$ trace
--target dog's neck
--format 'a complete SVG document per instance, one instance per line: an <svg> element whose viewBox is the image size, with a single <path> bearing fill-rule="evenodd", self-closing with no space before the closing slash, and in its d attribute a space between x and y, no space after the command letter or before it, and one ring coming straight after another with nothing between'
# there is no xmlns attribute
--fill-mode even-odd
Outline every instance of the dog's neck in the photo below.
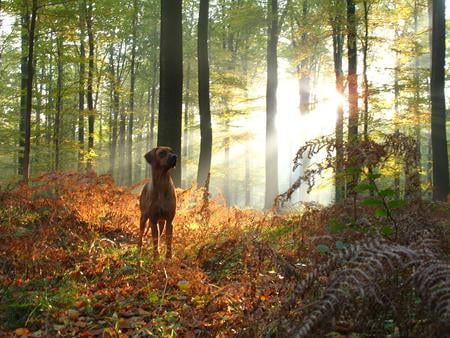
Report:
<svg viewBox="0 0 450 338"><path fill-rule="evenodd" d="M155 193L161 193L164 195L169 192L173 185L173 183L170 175L169 170L153 170L152 173L152 184L154 188L153 191Z"/></svg>

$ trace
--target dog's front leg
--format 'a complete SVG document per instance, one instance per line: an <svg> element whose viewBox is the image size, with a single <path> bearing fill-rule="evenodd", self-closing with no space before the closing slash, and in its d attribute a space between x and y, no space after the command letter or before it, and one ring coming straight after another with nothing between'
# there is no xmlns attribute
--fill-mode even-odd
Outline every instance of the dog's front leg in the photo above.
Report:
<svg viewBox="0 0 450 338"><path fill-rule="evenodd" d="M159 240L158 227L156 219L155 221L151 221L151 229L153 245L153 254L155 258L159 257L159 247L158 249Z"/></svg>
<svg viewBox="0 0 450 338"><path fill-rule="evenodd" d="M170 259L172 256L172 244L173 230L173 226L171 220L170 222L168 221L166 225L166 245L167 249L166 254L166 258Z"/></svg>

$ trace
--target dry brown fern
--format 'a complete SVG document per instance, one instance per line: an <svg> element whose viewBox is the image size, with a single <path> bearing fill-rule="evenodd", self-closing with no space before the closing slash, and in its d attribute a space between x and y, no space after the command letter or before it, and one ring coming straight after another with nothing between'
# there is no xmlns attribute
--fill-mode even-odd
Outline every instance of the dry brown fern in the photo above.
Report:
<svg viewBox="0 0 450 338"><path fill-rule="evenodd" d="M403 245L380 238L370 238L350 246L326 262L321 264L313 271L307 274L294 291L293 298L287 301L289 307L293 307L291 314L294 319L282 324L281 332L286 332L289 336L302 337L317 333L318 326L322 326L328 322L332 326L333 321L345 312L357 313L364 304L378 304L385 307L392 307L393 312L398 311L398 303L386 296L392 292L385 288L410 288L418 294L430 315L429 320L436 323L440 327L447 329L450 317L450 264L438 258L442 255L436 248L436 241L431 238L422 238L410 245ZM313 284L318 277L325 274L331 274L330 283L320 299L311 305L294 304Z"/></svg>

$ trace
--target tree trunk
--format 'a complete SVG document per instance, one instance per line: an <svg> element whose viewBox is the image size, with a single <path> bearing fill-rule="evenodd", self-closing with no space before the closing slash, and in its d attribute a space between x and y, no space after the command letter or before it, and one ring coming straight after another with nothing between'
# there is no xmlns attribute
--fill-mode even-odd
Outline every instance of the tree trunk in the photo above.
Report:
<svg viewBox="0 0 450 338"><path fill-rule="evenodd" d="M344 95L344 85L343 58L344 37L342 23L342 18L339 12L339 8L334 8L336 12L335 16L331 18L331 22L333 34L333 55L336 84L336 91L342 98ZM335 133L336 131L336 162L335 185L335 201L339 201L345 197L344 161L343 131L344 113L343 104L340 102L336 108L337 109L336 126Z"/></svg>
<svg viewBox="0 0 450 338"><path fill-rule="evenodd" d="M357 61L357 37L356 10L354 0L347 0L347 30L348 34L347 38L348 58L348 83L349 97L348 101L349 105L349 125L348 134L349 142L353 143L357 141L358 133L358 106Z"/></svg>
<svg viewBox="0 0 450 338"><path fill-rule="evenodd" d="M81 0L79 6L79 11L80 43L80 52L79 75L79 102L78 106L79 110L78 129L78 142L79 146L78 159L78 170L82 170L84 167L83 161L84 151L84 117L85 101L84 103L85 95L85 32L85 16L86 4L85 0Z"/></svg>
<svg viewBox="0 0 450 338"><path fill-rule="evenodd" d="M158 135L158 145L171 147L178 156L181 157L182 105L183 74L182 61L182 0L161 0L161 7L160 74L160 89L159 112ZM173 173L173 180L175 184L179 186L181 182L181 164L179 160L176 168Z"/></svg>
<svg viewBox="0 0 450 338"><path fill-rule="evenodd" d="M399 61L399 51L395 49L395 57L396 61L394 73L394 132L399 132L398 122L399 118L399 97L400 93L399 82L399 72L400 68ZM400 191L400 173L397 169L394 173L394 182L395 198L399 200L401 196ZM395 33L395 38L398 38L398 32Z"/></svg>
<svg viewBox="0 0 450 338"><path fill-rule="evenodd" d="M125 175L124 171L126 170L125 161L125 144L126 122L126 114L124 110L124 104L122 103L121 107L117 107L120 111L119 115L120 115L119 125L118 146L118 161L119 165L118 180L119 184L125 184ZM117 98L120 96L117 94Z"/></svg>
<svg viewBox="0 0 450 338"><path fill-rule="evenodd" d="M299 67L300 77L299 81L300 101L300 112L304 114L310 111L311 106L310 102L311 98L311 78L310 59L305 57L300 63ZM305 22L308 15L308 0L303 0L302 7L302 17ZM305 32L301 35L300 44L301 46L305 46L308 41L308 34L305 29Z"/></svg>
<svg viewBox="0 0 450 338"><path fill-rule="evenodd" d="M223 189L223 193L225 200L228 205L231 205L232 201L231 199L230 184L230 136L229 117L225 121L225 130L224 132L225 136L223 140L224 154L224 163L223 170L224 174ZM228 104L226 104L226 112L229 112Z"/></svg>
<svg viewBox="0 0 450 338"><path fill-rule="evenodd" d="M137 25L138 13L139 9L137 0L133 0L133 8L134 10L132 28L132 43L130 73L130 101L129 103L130 109L128 125L127 160L127 170L126 168L127 176L126 183L130 185L133 181L133 129L134 117L135 93L136 71L136 59L137 37Z"/></svg>
<svg viewBox="0 0 450 338"><path fill-rule="evenodd" d="M21 20L21 81L20 108L19 135L19 143L18 166L18 173L20 176L24 176L24 158L25 136L26 105L27 91L27 81L28 71L27 73L29 46L29 26L30 14L27 7L23 8L24 13L22 13Z"/></svg>
<svg viewBox="0 0 450 338"><path fill-rule="evenodd" d="M87 95L88 117L88 130L89 134L88 139L88 150L87 169L92 171L93 167L94 147L94 131L95 117L93 97L93 87L94 65L94 49L95 51L94 40L92 21L93 20L92 11L93 7L92 0L89 0L87 11L86 24L88 37L89 55L88 71L87 88Z"/></svg>
<svg viewBox="0 0 450 338"><path fill-rule="evenodd" d="M113 176L116 163L117 143L117 136L118 118L120 106L120 97L118 91L117 75L115 70L114 59L114 48L115 47L111 46L110 62L111 84L113 101L112 104L111 133L112 132L111 138L110 157L110 172Z"/></svg>
<svg viewBox="0 0 450 338"><path fill-rule="evenodd" d="M447 201L449 190L449 178L448 155L446 129L445 84L445 0L433 0L432 5L432 55L431 78L431 92L432 114L431 136L432 140L433 166L433 199L439 201Z"/></svg>
<svg viewBox="0 0 450 338"><path fill-rule="evenodd" d="M199 163L197 181L199 185L203 185L205 183L211 168L212 144L212 136L211 117L209 93L209 72L208 49L208 22L209 0L200 0L200 5L198 29L198 76L199 85L198 89L199 99L200 127L201 137Z"/></svg>
<svg viewBox="0 0 450 338"><path fill-rule="evenodd" d="M363 3L364 13L363 11L364 17L364 35L362 44L363 60L363 100L364 110L363 115L364 113L363 124L364 122L363 130L364 140L368 142L369 136L368 137L369 114L369 88L367 70L368 66L367 61L368 52L369 32L369 7L368 0L364 0Z"/></svg>
<svg viewBox="0 0 450 338"><path fill-rule="evenodd" d="M38 86L38 82L36 78L35 83L35 92L37 93L36 112L36 146L40 145L41 133L41 124L42 104L42 100L44 91L44 87L43 80L45 77L45 67L46 66L42 65L41 70L41 80ZM36 57L35 60L35 69L37 69L36 66Z"/></svg>
<svg viewBox="0 0 450 338"><path fill-rule="evenodd" d="M148 148L150 150L154 148L154 143L155 137L154 133L155 129L155 123L156 101L157 78L157 72L158 68L156 59L153 63L152 80L151 87L149 95L150 95L149 109L150 109L149 139L149 143ZM147 166L146 173L147 178L150 174L150 166Z"/></svg>
<svg viewBox="0 0 450 338"><path fill-rule="evenodd" d="M57 86L56 109L54 132L55 159L55 169L58 170L60 169L60 162L61 126L61 118L63 103L62 95L63 75L62 47L63 45L62 37L58 36L57 39Z"/></svg>
<svg viewBox="0 0 450 338"><path fill-rule="evenodd" d="M420 177L421 167L421 131L420 112L419 108L420 102L420 91L419 60L419 44L416 40L414 43L414 54L415 64L413 81L414 85L414 98L412 102L411 110L413 114L414 124L414 135L416 152L412 163L407 163L405 170L405 199L417 201L421 199L421 181ZM416 0L414 3L414 33L418 35L418 4Z"/></svg>
<svg viewBox="0 0 450 338"><path fill-rule="evenodd" d="M34 74L33 63L34 52L35 34L36 23L38 6L37 5L37 0L33 0L32 3L31 13L30 24L28 35L28 53L27 62L26 95L26 100L24 126L25 136L24 143L23 170L22 172L24 181L28 181L30 172L30 159L31 137L31 123L32 101L33 79Z"/></svg>
<svg viewBox="0 0 450 338"><path fill-rule="evenodd" d="M267 79L266 102L266 147L265 170L265 208L268 209L273 206L274 199L278 194L278 173L277 134L275 122L277 111L277 97L276 97L278 81L277 66L278 23L278 0L271 0L268 5L268 32L267 55Z"/></svg>
<svg viewBox="0 0 450 338"><path fill-rule="evenodd" d="M189 127L190 113L191 95L190 91L191 81L191 60L188 60L187 63L186 75L185 86L184 112L183 125L183 158L185 159L184 164L185 169L182 170L186 177L187 168L189 141ZM188 185L187 179L185 176L184 184Z"/></svg>
<svg viewBox="0 0 450 338"><path fill-rule="evenodd" d="M357 72L357 33L356 10L354 0L347 0L347 38L348 60L348 93L349 112L348 135L348 141L350 148L355 147L358 141L358 95ZM352 176L348 189L355 197L356 195L354 188L357 184L358 180L358 176L355 172ZM349 158L349 164L351 168L357 166L356 161L357 159Z"/></svg>

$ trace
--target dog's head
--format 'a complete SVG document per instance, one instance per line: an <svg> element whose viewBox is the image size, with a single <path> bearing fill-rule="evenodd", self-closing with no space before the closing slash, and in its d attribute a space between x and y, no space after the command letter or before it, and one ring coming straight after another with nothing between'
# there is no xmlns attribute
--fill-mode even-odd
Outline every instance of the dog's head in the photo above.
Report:
<svg viewBox="0 0 450 338"><path fill-rule="evenodd" d="M176 166L177 156L174 152L170 147L160 146L153 149L144 155L147 162L155 169L160 168L164 170L168 170Z"/></svg>

